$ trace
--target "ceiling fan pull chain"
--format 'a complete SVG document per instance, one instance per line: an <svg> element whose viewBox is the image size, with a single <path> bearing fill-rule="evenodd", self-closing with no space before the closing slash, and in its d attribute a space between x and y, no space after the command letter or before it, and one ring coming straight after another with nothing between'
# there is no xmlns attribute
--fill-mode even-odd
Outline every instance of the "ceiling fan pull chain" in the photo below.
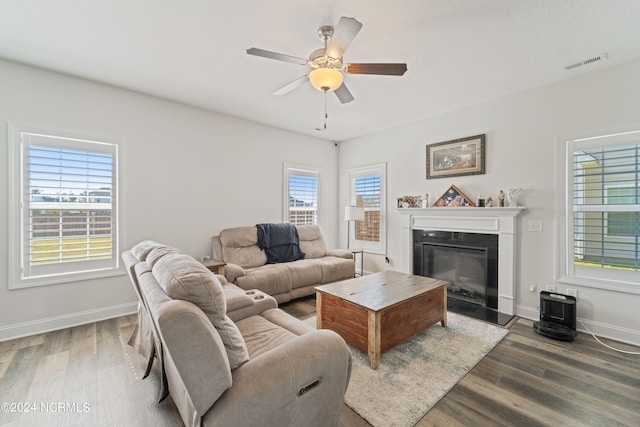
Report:
<svg viewBox="0 0 640 427"><path fill-rule="evenodd" d="M327 121L328 117L327 106L327 91L325 88L324 93L324 130L328 129L327 128Z"/></svg>

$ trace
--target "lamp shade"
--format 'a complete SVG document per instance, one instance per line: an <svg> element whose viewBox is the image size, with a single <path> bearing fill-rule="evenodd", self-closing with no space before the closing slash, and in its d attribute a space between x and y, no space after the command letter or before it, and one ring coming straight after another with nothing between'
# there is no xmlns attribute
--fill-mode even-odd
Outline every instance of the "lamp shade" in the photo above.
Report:
<svg viewBox="0 0 640 427"><path fill-rule="evenodd" d="M343 77L343 73L333 68L322 68L317 68L311 71L309 75L309 79L312 86L317 89L323 91L333 91L342 85Z"/></svg>
<svg viewBox="0 0 640 427"><path fill-rule="evenodd" d="M345 209L345 220L348 221L361 221L365 219L365 209L362 207L346 206Z"/></svg>

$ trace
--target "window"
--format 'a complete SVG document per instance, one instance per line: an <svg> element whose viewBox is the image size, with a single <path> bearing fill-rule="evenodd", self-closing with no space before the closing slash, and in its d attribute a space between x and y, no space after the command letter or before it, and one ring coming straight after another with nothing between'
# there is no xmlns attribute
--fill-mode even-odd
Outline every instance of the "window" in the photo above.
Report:
<svg viewBox="0 0 640 427"><path fill-rule="evenodd" d="M612 237L627 237L637 235L638 225L638 212L627 211L625 212L608 212L606 218L606 235ZM628 206L639 203L636 201L638 197L638 187L611 187L607 188L606 201L607 205L621 205Z"/></svg>
<svg viewBox="0 0 640 427"><path fill-rule="evenodd" d="M284 222L289 222L295 225L318 224L318 192L319 170L311 168L296 168L285 165L285 210L284 208L285 215Z"/></svg>
<svg viewBox="0 0 640 427"><path fill-rule="evenodd" d="M375 165L350 170L350 194L349 198L351 206L365 207L365 219L361 221L356 221L349 237L350 247L358 247L368 252L385 254L386 250L385 217L385 199L386 163Z"/></svg>
<svg viewBox="0 0 640 427"><path fill-rule="evenodd" d="M119 234L120 224L118 212L118 144L22 127L11 127L12 134L10 139L11 185L10 217L12 234L10 238L10 288L33 286L65 282L119 274Z"/></svg>
<svg viewBox="0 0 640 427"><path fill-rule="evenodd" d="M628 132L566 140L564 154L566 169L566 205L563 221L565 226L561 280L567 282L610 289L629 290L635 288L640 292L640 241L640 129Z"/></svg>

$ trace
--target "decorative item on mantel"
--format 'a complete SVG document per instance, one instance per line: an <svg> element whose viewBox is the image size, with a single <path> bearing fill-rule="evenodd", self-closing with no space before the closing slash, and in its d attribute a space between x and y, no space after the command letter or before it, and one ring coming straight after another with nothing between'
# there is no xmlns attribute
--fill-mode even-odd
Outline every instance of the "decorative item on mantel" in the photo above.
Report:
<svg viewBox="0 0 640 427"><path fill-rule="evenodd" d="M470 199L459 189L455 185L451 185L447 191L438 199L435 202L433 206L436 207L476 207L475 203Z"/></svg>
<svg viewBox="0 0 640 427"><path fill-rule="evenodd" d="M505 203L504 202L505 198L505 194L503 190L501 190L499 191L498 200L498 207L505 207Z"/></svg>
<svg viewBox="0 0 640 427"><path fill-rule="evenodd" d="M508 190L506 198L508 203L510 207L521 207L522 205L519 199L519 193L523 190L520 188L512 188Z"/></svg>
<svg viewBox="0 0 640 427"><path fill-rule="evenodd" d="M426 193L424 199L422 201L421 207L424 208L428 208L429 206L429 195L430 194Z"/></svg>
<svg viewBox="0 0 640 427"><path fill-rule="evenodd" d="M418 208L423 207L423 201L421 196L403 196L397 198L397 208Z"/></svg>

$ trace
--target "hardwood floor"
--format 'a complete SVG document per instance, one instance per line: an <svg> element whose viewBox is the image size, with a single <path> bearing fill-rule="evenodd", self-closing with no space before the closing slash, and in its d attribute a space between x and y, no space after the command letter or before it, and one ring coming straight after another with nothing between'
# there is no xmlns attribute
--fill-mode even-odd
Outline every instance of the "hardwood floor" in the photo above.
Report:
<svg viewBox="0 0 640 427"><path fill-rule="evenodd" d="M533 332L532 321L521 319L510 328L510 334L497 346L422 419L418 426L447 425L460 425L489 426L503 425L536 426L540 425L567 426L640 426L640 356L621 354L600 345L589 335L580 332L575 342L566 343L545 338ZM630 351L640 351L637 347L616 343L615 347Z"/></svg>
<svg viewBox="0 0 640 427"><path fill-rule="evenodd" d="M34 336L0 343L0 426L36 426L181 426L182 422L171 398L157 404L159 385L159 371L156 365L148 378L141 380L145 362L126 342L134 327L137 316L132 315Z"/></svg>
<svg viewBox="0 0 640 427"><path fill-rule="evenodd" d="M550 340L534 333L530 321L521 319L510 327L510 334L497 346L420 421L416 426L558 426L636 426L640 425L640 356L622 354L601 346L589 335L581 333L573 344ZM159 371L156 365L148 379L141 379L145 361L125 343L133 329L136 319L133 315L0 343L0 405L0 426L181 426L182 422L170 397L158 405ZM315 314L315 299L306 298L281 306L284 310L303 320ZM341 426L346 427L368 426L365 421L345 406L341 415ZM614 342L614 347L637 352L640 348Z"/></svg>

